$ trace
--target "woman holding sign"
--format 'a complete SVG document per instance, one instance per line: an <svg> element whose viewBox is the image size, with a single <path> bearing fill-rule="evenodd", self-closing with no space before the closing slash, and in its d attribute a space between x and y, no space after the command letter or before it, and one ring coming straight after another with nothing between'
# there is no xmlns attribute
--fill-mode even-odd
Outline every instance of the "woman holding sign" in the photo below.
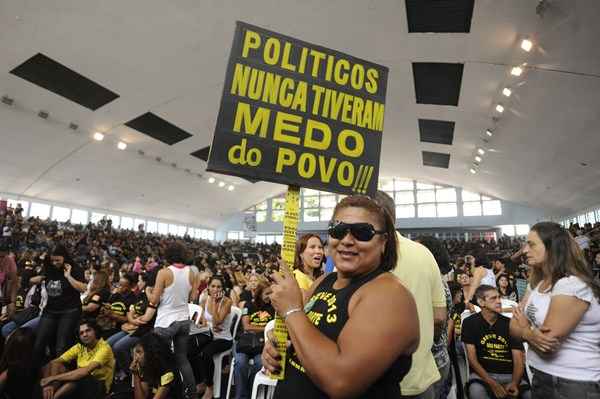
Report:
<svg viewBox="0 0 600 399"><path fill-rule="evenodd" d="M277 312L284 317L292 344L287 353L284 379L277 383L275 398L326 398L330 397L391 398L400 396L399 382L410 369L412 353L417 349L419 334L416 307L412 296L389 271L396 265L397 245L393 220L375 202L364 196L345 197L336 207L329 229L331 253L338 272L320 277L307 292L308 302L304 306L300 288L287 266L283 266L283 275L275 274L271 300ZM269 341L263 352L263 364L270 372L278 372L279 357L273 342Z"/></svg>

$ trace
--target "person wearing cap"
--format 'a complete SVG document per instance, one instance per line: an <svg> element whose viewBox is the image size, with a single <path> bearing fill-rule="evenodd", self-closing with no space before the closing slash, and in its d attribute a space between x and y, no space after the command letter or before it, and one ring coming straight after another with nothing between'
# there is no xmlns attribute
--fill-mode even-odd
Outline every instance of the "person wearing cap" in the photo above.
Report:
<svg viewBox="0 0 600 399"><path fill-rule="evenodd" d="M7 306L6 319L10 319L14 315L16 299L18 289L17 270L16 264L13 256L10 255L10 247L8 241L5 239L0 239L0 295L1 304Z"/></svg>

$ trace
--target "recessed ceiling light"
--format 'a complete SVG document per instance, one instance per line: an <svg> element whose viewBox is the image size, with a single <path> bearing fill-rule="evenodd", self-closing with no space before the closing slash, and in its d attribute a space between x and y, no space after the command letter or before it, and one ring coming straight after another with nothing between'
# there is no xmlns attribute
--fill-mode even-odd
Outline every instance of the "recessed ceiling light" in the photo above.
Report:
<svg viewBox="0 0 600 399"><path fill-rule="evenodd" d="M484 155L485 154L485 150L481 149L483 148L478 148L477 152L481 155Z"/></svg>
<svg viewBox="0 0 600 399"><path fill-rule="evenodd" d="M502 91L502 94L507 97L510 97L512 93L512 91L508 88L505 87Z"/></svg>
<svg viewBox="0 0 600 399"><path fill-rule="evenodd" d="M233 191L234 190L234 186L233 185L229 185L228 188L229 191Z"/></svg>
<svg viewBox="0 0 600 399"><path fill-rule="evenodd" d="M523 70L520 66L516 66L511 69L511 74L514 76L520 76L522 74Z"/></svg>
<svg viewBox="0 0 600 399"><path fill-rule="evenodd" d="M482 158L479 156L475 156L475 161L477 162L481 162Z"/></svg>
<svg viewBox="0 0 600 399"><path fill-rule="evenodd" d="M496 109L497 112L502 113L504 112L504 107L500 104L498 104L495 109Z"/></svg>
<svg viewBox="0 0 600 399"><path fill-rule="evenodd" d="M487 130L485 132L487 136L491 137L493 136L493 132L489 129L485 129Z"/></svg>
<svg viewBox="0 0 600 399"><path fill-rule="evenodd" d="M472 168L470 168L470 173L472 174L476 174L477 173L476 169Z"/></svg>
<svg viewBox="0 0 600 399"><path fill-rule="evenodd" d="M213 177L210 177L208 180L209 183L212 184L217 180Z"/></svg>
<svg viewBox="0 0 600 399"><path fill-rule="evenodd" d="M98 141L102 141L104 138L104 134L103 134L99 132L95 132L93 136L94 140Z"/></svg>
<svg viewBox="0 0 600 399"><path fill-rule="evenodd" d="M521 43L521 47L524 51L529 52L532 48L533 44L530 40L526 39L523 39Z"/></svg>
<svg viewBox="0 0 600 399"><path fill-rule="evenodd" d="M225 182L221 181L218 183L219 187L223 187L227 184Z"/></svg>
<svg viewBox="0 0 600 399"><path fill-rule="evenodd" d="M121 141L119 141L117 145L118 149L121 150L125 150L127 148L127 144Z"/></svg>

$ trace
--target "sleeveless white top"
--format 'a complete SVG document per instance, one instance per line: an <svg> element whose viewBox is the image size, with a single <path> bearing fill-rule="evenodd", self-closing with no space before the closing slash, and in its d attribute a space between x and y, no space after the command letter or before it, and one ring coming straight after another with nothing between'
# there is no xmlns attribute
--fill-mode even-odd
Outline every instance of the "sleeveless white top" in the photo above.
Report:
<svg viewBox="0 0 600 399"><path fill-rule="evenodd" d="M192 287L189 281L190 277L190 266L179 268L172 265L168 267L174 275L173 283L170 286L166 287L161 297L157 311L157 315L155 323L155 327L168 328L174 321L182 321L189 320L188 302L190 293Z"/></svg>
<svg viewBox="0 0 600 399"><path fill-rule="evenodd" d="M204 317L211 329L214 340L218 339L231 340L233 339L231 331L233 315L231 311L225 318L221 324L222 331L217 332L213 328L213 317L208 310L208 301L213 299L209 297L206 304L205 303ZM221 305L219 303L219 308Z"/></svg>
<svg viewBox="0 0 600 399"><path fill-rule="evenodd" d="M489 285L495 287L496 287L496 280L494 272L490 269L484 268L485 272L486 270L486 274L481 280L481 285Z"/></svg>

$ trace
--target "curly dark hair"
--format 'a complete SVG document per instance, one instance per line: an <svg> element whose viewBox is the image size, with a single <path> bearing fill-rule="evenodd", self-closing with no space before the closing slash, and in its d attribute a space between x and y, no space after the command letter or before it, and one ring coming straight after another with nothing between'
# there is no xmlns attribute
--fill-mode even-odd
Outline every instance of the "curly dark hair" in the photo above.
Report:
<svg viewBox="0 0 600 399"><path fill-rule="evenodd" d="M174 356L169 346L165 340L155 333L148 333L142 337L136 346L141 346L144 352L144 361L141 369L144 381L152 387L160 386L160 380L162 375L168 370L176 371L176 369Z"/></svg>

